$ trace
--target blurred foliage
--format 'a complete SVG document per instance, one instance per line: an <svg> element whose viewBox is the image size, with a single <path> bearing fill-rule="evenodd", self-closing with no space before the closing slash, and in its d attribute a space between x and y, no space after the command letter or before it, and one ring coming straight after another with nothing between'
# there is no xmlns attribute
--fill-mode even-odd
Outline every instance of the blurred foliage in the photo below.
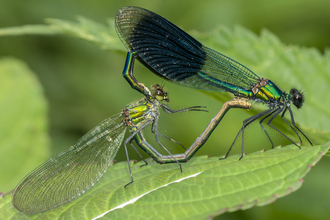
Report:
<svg viewBox="0 0 330 220"><path fill-rule="evenodd" d="M124 62L123 54L103 51L93 45L82 42L72 38L64 37L18 36L0 38L0 56L14 56L27 62L30 67L37 75L43 86L49 105L50 135L52 139L52 155L70 146L87 131L105 118L119 112L128 103L142 97L130 88L121 75ZM160 14L186 30L195 29L201 32L208 32L220 24L231 27L235 24L240 24L258 33L264 28L273 31L285 44L297 44L316 47L322 52L329 43L330 22L330 2L325 0L307 1L286 1L282 0L274 2L257 0L251 1L236 0L230 1L203 1L191 3L191 1L139 1L139 6L147 8ZM69 0L49 1L33 0L24 2L15 0L8 1L0 0L0 12L1 28L31 24L41 24L44 18L54 18L74 20L78 14L104 24L108 17L112 19L118 9L127 5L137 5L136 1L85 1ZM313 178L308 175L301 191L268 206L224 215L221 218L236 219L274 219L284 214L293 219L314 219L313 216L326 219L327 201L329 194L325 187L327 166L329 159L325 158L313 171L319 169L319 176L316 171ZM160 131L165 135L170 136L188 146L192 142L191 137L197 137L222 104L207 94L192 89L182 88L166 82L171 101L169 105L173 108L195 105L206 105L211 112L207 114L184 114L167 117L160 122ZM249 114L241 110L232 110L214 133L206 145L200 150L199 154L221 155L225 153L237 132L242 122ZM248 153L260 149L252 146L264 146L260 143L268 143L257 122L249 130L245 149ZM150 74L145 77L147 70L137 63L135 70L136 76L147 85L160 82L160 78ZM322 94L328 94L325 89L319 94L319 85L315 84L317 97L310 97L312 91L306 90L305 109L310 101L322 109ZM240 53L247 54L255 52L234 47L229 55L245 64L250 63L239 57ZM312 111L294 111L298 118L309 118L309 124L316 122ZM319 71L310 73L303 86L295 85L298 89L305 89ZM276 144L287 144L287 140L269 129L273 139L277 138ZM247 65L260 76L267 76L267 64L262 71ZM125 160L124 152L122 148L116 160ZM288 81L284 88L288 90L295 82ZM323 108L316 116L321 116L329 110ZM134 152L130 152L130 159L139 158ZM221 138L221 148L213 149L210 146L218 146ZM319 202L308 203L312 197ZM308 206L301 210L303 200ZM152 135L146 136L149 140L153 139ZM276 81L277 75L270 77ZM207 46L212 47L212 43L208 42ZM173 126L179 119L180 123ZM117 46L124 48L121 44Z"/></svg>
<svg viewBox="0 0 330 220"><path fill-rule="evenodd" d="M0 85L0 151L1 158L0 163L0 181L1 191L9 191L29 172L45 160L43 159L48 156L49 146L49 140L47 126L47 104L45 100L41 86L35 76L24 63L12 58L2 58L0 61L0 74L1 78Z"/></svg>

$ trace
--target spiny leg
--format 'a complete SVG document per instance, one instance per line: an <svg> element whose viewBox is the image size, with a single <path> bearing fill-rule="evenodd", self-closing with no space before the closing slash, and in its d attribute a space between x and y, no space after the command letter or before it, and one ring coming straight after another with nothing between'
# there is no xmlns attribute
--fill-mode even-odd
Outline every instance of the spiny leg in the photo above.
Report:
<svg viewBox="0 0 330 220"><path fill-rule="evenodd" d="M132 142L133 142L134 139L131 139L129 142L132 147L137 153L144 162L146 164L144 164L139 167L142 167L146 165L148 165L147 161L146 161L135 147Z"/></svg>
<svg viewBox="0 0 330 220"><path fill-rule="evenodd" d="M206 108L206 106L193 106L181 109L175 110L171 109L168 107L162 104L160 104L160 105L166 113L175 113L191 111L203 111L208 112L207 110L201 109L199 108ZM179 142L178 142L175 140L171 138L170 138L158 133L157 135L167 139L179 145L186 150L186 148Z"/></svg>
<svg viewBox="0 0 330 220"><path fill-rule="evenodd" d="M285 114L287 110L287 109L286 107L281 115L282 120L286 122L286 125L287 123L294 132L295 132L299 139L302 144L302 140L300 136L296 130L292 126L284 117Z"/></svg>
<svg viewBox="0 0 330 220"><path fill-rule="evenodd" d="M308 138L299 128L299 127L296 126L294 119L293 114L290 107L288 107L290 113L292 125L302 134L303 134L303 135L308 141L311 145L312 147L313 145L312 143Z"/></svg>
<svg viewBox="0 0 330 220"><path fill-rule="evenodd" d="M159 105L162 107L165 112L170 113L186 112L189 111L200 111L209 112L206 110L200 108L206 108L206 106L193 106L181 109L175 110L173 110L166 106L162 104Z"/></svg>
<svg viewBox="0 0 330 220"><path fill-rule="evenodd" d="M170 155L179 166L182 173L182 167L180 163L166 148L159 142L158 135L159 135L158 130L158 122L159 116L157 111L154 119L154 120L152 124L152 131L155 135L155 139L158 144Z"/></svg>
<svg viewBox="0 0 330 220"><path fill-rule="evenodd" d="M246 125L244 127L244 123L243 121L242 134L242 142L241 153L241 157L239 159L240 161L243 157L244 149L244 136L245 128L254 121L259 118L273 111L273 109L269 109L256 115L256 117Z"/></svg>
<svg viewBox="0 0 330 220"><path fill-rule="evenodd" d="M128 166L131 178L131 182L127 183L124 187L125 188L129 185L134 182L133 180L133 176L131 172L131 169L129 161L129 157L127 147L127 143L128 143L133 139L135 135L139 132L145 127L153 121L151 120L147 120L146 122L137 128L137 130L136 130L125 140L124 145L126 155L127 159Z"/></svg>
<svg viewBox="0 0 330 220"><path fill-rule="evenodd" d="M240 129L233 142L226 154L224 158L219 158L222 159L226 159L235 143L241 132L242 132L242 149L241 156L239 160L241 160L243 157L244 148L243 150L244 137L243 134L244 127L246 127L253 122L264 115L269 113L273 109L269 109L265 111L257 114L243 121L243 125L241 129Z"/></svg>
<svg viewBox="0 0 330 220"><path fill-rule="evenodd" d="M268 132L266 130L262 124L264 120L271 116L277 109L274 109L273 111L268 114L263 118L259 121L259 123L261 127L265 133L270 142L271 142L272 148L274 148L274 145L270 137L269 136Z"/></svg>
<svg viewBox="0 0 330 220"><path fill-rule="evenodd" d="M158 136L160 136L173 142L179 145L185 150L187 149L179 142L173 139L168 137L161 134L158 134Z"/></svg>
<svg viewBox="0 0 330 220"><path fill-rule="evenodd" d="M131 177L131 181L124 186L124 188L125 188L132 183L133 183L133 177L131 171L131 167L130 166L128 153L126 145L126 141L125 140L124 146L127 159L128 166L130 175Z"/></svg>
<svg viewBox="0 0 330 220"><path fill-rule="evenodd" d="M299 148L301 147L299 146L294 142L291 139L278 129L272 125L271 124L271 123L275 117L281 113L284 109L284 107L282 107L278 109L277 110L272 117L268 120L267 124L272 128L277 131L289 140L295 145Z"/></svg>

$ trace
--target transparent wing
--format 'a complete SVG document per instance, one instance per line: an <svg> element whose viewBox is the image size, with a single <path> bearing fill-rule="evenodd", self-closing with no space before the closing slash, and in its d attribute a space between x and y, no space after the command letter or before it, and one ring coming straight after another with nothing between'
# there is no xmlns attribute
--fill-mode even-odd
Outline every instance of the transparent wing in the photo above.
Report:
<svg viewBox="0 0 330 220"><path fill-rule="evenodd" d="M116 29L119 36L127 48L135 50L139 57L138 58L142 63L156 74L179 84L186 86L204 90L217 91L227 91L234 92L235 87L239 87L243 89L250 89L252 85L258 82L259 77L246 67L222 54L221 54L206 47L175 25L158 15L145 9L137 7L124 7L116 14Z"/></svg>
<svg viewBox="0 0 330 220"><path fill-rule="evenodd" d="M82 194L96 183L108 169L117 153L122 142L126 128L123 115L118 114L103 121L78 140L76 144L61 152L48 160L42 164L25 177L19 184L14 191L13 196L13 203L16 208L26 213L35 213L45 211L54 208L72 200Z"/></svg>

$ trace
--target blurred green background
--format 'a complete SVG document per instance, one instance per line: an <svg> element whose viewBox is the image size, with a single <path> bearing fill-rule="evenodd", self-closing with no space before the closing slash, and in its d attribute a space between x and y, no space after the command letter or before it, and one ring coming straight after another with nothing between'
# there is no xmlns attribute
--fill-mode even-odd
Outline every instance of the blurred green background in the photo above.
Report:
<svg viewBox="0 0 330 220"><path fill-rule="evenodd" d="M41 82L49 107L49 135L51 141L49 155L45 155L45 160L56 153L74 144L76 140L102 120L119 112L129 103L140 99L141 95L132 89L123 78L121 74L124 64L125 54L104 51L93 45L69 37L57 36L52 37L38 36L21 36L17 37L0 37L0 57L15 57L25 61ZM91 1L63 0L52 1L48 0L9 1L0 0L0 28L30 24L41 24L45 18L54 18L74 20L78 14L104 24L108 18L114 18L116 11L124 6L134 5L146 8L159 14L188 31L193 29L203 32L211 31L219 24L230 27L239 24L259 34L263 28L270 30L285 43L317 48L322 52L330 43L330 1L322 0L263 1L259 0L216 0L192 1L186 0L178 1L170 0L164 1L156 0L152 1L104 0ZM153 74L149 74L147 69L137 64L135 70L136 77L148 86L154 83L164 84L170 95L170 107L174 109L195 105L206 105L210 113L190 113L171 115L162 114L158 129L161 133L189 146L202 131L222 105L210 96L199 91L181 87L164 81ZM325 184L329 179L322 174L321 166L326 167L326 162L322 161L307 178L301 190L268 206L222 215L223 219L278 219L280 215L282 219L312 219L316 216L326 218L327 210L323 208L330 193L318 192L318 184ZM197 154L201 155L205 154L216 156L224 154L232 142L240 127L242 122L248 115L242 110L232 110L216 130L207 143ZM245 146L245 152L252 152L261 148L257 146L270 146L258 123L254 123L248 131ZM278 134L268 129L276 145L290 143ZM116 156L117 161L126 160L123 147ZM8 191L16 186L12 185L4 187L0 186L0 191ZM130 159L139 159L135 152L130 150ZM176 146L171 146L170 151L176 153L181 149ZM145 132L148 140L152 143L153 135ZM233 153L240 153L240 147L236 144ZM310 201L314 201L314 209L310 208ZM313 180L322 178L322 183ZM216 150L211 146L220 146Z"/></svg>

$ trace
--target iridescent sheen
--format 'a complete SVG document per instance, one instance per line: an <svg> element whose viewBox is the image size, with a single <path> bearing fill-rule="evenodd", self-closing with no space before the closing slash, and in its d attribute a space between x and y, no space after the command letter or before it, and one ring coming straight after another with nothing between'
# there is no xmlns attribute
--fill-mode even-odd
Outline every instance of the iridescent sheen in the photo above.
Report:
<svg viewBox="0 0 330 220"><path fill-rule="evenodd" d="M116 19L116 30L121 40L128 50L127 57L123 74L126 79L134 89L144 94L144 86L136 80L133 75L134 60L137 59L145 66L155 74L180 85L202 90L224 92L229 92L240 98L244 98L266 104L269 109L245 120L241 129L235 139L233 145L241 131L242 133L242 157L243 155L244 129L256 119L261 118L260 124L274 148L273 143L265 129L261 123L268 118L267 124L290 140L291 142L299 147L296 143L278 129L271 125L272 120L281 113L281 117L291 128L301 140L298 131L312 144L305 134L296 126L291 109L291 104L295 105L299 109L304 101L303 94L296 89L291 89L289 94L282 91L270 80L258 76L245 66L230 58L203 45L184 31L169 21L157 14L143 8L130 6L122 8L117 12ZM285 111L289 111L291 119L291 124L284 119ZM233 144L228 151L227 156Z"/></svg>

